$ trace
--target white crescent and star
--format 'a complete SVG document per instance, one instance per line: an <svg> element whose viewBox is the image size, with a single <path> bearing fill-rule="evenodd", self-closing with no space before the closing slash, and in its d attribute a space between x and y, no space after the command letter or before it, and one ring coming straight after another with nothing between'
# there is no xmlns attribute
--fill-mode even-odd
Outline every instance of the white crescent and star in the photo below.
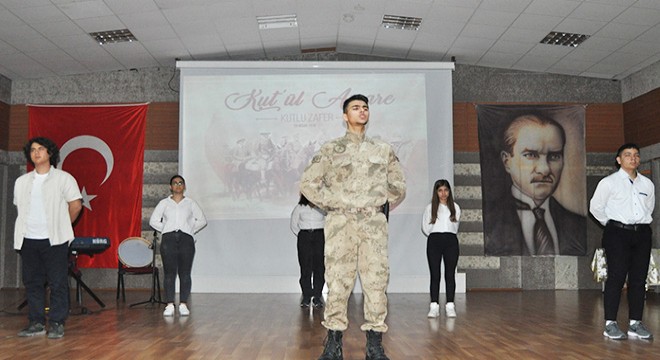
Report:
<svg viewBox="0 0 660 360"><path fill-rule="evenodd" d="M82 135L70 139L60 148L60 159L57 167L60 168L67 156L79 149L90 149L96 151L104 158L106 165L106 175L100 185L101 185L108 179L112 172L114 165L114 159L112 151L106 143L97 137L88 135ZM81 191L83 205L92 212L91 201L98 196L89 194L88 195L84 185Z"/></svg>

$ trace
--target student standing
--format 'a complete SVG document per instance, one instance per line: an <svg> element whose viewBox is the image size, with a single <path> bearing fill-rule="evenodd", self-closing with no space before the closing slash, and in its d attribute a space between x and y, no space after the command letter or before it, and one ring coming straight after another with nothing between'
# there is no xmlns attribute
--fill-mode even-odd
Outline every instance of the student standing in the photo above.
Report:
<svg viewBox="0 0 660 360"><path fill-rule="evenodd" d="M366 358L370 360L387 360L382 343L382 335L388 328L385 322L387 314L387 286L389 279L388 246L388 225L386 216L383 211L386 203L395 205L404 199L406 188L403 170L390 144L366 136L366 128L370 118L367 96L357 94L346 99L343 104L343 116L347 129L345 136L330 141L324 144L303 173L301 181L301 192L316 205L328 211L326 218L326 229L325 259L328 294L322 325L328 329L327 341L319 360L335 360L343 358L342 341L343 333L348 327L348 300L354 286L356 276L359 272L364 298L364 324L360 327L367 335Z"/></svg>
<svg viewBox="0 0 660 360"><path fill-rule="evenodd" d="M638 173L637 169L640 164L640 153L637 145L630 143L621 146L617 151L616 164L618 171L602 179L597 186L590 203L590 212L604 227L602 245L607 255L607 278L604 291L604 309L605 325L604 336L618 340L628 337L619 327L617 321L617 316L622 290L627 278L629 317L628 336L644 339L652 339L653 335L642 322L646 289L645 288L652 244L652 233L650 225L655 203L654 184L646 177Z"/></svg>
<svg viewBox="0 0 660 360"><path fill-rule="evenodd" d="M322 308L324 304L322 297L322 291L325 283L324 276L325 269L324 260L324 231L325 213L309 201L305 196L301 194L299 202L292 212L290 223L290 227L292 231L297 237L297 249L300 268L300 277L299 281L302 292L302 300L300 306L306 308L312 303L315 308Z"/></svg>
<svg viewBox="0 0 660 360"><path fill-rule="evenodd" d="M180 285L179 305L178 309L181 316L188 316L190 312L187 303L191 290L191 273L195 251L195 242L193 235L206 226L207 221L199 205L193 200L183 195L186 189L185 181L181 175L175 175L170 180L170 188L172 195L160 201L153 212L149 223L151 227L162 233L161 250L164 273L164 285L167 305L163 313L165 317L173 316L175 311L174 304L176 275L179 275Z"/></svg>
<svg viewBox="0 0 660 360"><path fill-rule="evenodd" d="M433 318L438 317L440 313L439 296L441 273L441 263L444 262L446 295L445 313L449 317L456 317L456 313L454 301L456 284L455 273L459 257L459 245L457 235L461 211L459 205L454 202L450 184L446 179L436 180L433 189L432 201L425 209L422 221L422 231L427 237L427 256L430 273L430 292L431 302L428 317Z"/></svg>
<svg viewBox="0 0 660 360"><path fill-rule="evenodd" d="M52 140L41 137L29 139L24 148L24 153L28 161L34 166L34 170L23 175L16 180L14 188L14 203L17 207L18 215L16 221L14 237L14 247L21 255L22 274L27 297L29 325L17 334L21 337L30 337L46 334L46 317L48 318L48 339L58 339L64 337L64 323L69 313L69 295L68 272L69 243L75 238L72 225L82 210L82 197L75 179L69 173L55 168L59 160L59 149ZM44 284L47 283L50 290L49 312L46 316L46 299Z"/></svg>

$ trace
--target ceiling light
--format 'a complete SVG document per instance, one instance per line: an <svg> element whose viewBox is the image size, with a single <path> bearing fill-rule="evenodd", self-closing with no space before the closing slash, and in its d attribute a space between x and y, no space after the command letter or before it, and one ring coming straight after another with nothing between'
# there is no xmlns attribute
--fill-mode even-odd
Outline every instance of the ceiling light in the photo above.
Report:
<svg viewBox="0 0 660 360"><path fill-rule="evenodd" d="M89 33L90 36L95 39L95 41L102 45L109 43L113 43L128 42L137 41L134 35L127 29L121 29L119 30L113 30Z"/></svg>
<svg viewBox="0 0 660 360"><path fill-rule="evenodd" d="M578 34L562 32L555 32L554 31L546 35L545 38L540 41L540 43L554 45L558 45L576 47L590 37L590 35Z"/></svg>
<svg viewBox="0 0 660 360"><path fill-rule="evenodd" d="M393 29L414 30L418 30L423 18L392 15L384 15L382 21L382 26L386 28Z"/></svg>
<svg viewBox="0 0 660 360"><path fill-rule="evenodd" d="M298 27L297 20L297 15L293 14L288 15L262 16L257 16L257 20L258 24L260 30L272 29L281 28L289 28Z"/></svg>

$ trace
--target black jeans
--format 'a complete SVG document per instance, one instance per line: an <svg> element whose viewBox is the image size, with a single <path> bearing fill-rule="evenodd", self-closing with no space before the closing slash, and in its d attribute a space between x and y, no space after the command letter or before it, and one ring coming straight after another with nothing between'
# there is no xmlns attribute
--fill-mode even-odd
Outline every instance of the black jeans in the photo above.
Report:
<svg viewBox="0 0 660 360"><path fill-rule="evenodd" d="M191 273L195 251L195 245L193 237L191 235L179 231L166 233L162 235L162 239L160 252L163 263L165 296L166 302L170 303L174 303L176 275L178 275L180 283L180 291L179 300L183 303L187 302L191 291Z"/></svg>
<svg viewBox="0 0 660 360"><path fill-rule="evenodd" d="M607 270L608 274L604 292L604 310L605 320L616 320L623 286L628 278L627 292L629 307L629 320L642 320L644 305L646 281L652 244L652 232L650 227L648 226L639 231L625 230L609 224L605 228L602 240L602 245L605 250L607 261Z"/></svg>
<svg viewBox="0 0 660 360"><path fill-rule="evenodd" d="M46 302L45 283L50 289L49 312L48 317L51 322L64 323L68 316L69 312L68 256L69 254L68 243L51 247L49 239L37 240L25 238L20 253L22 261L22 271L23 281L26 291L28 306L28 318L30 322L35 322L46 325L46 319L45 312Z"/></svg>
<svg viewBox="0 0 660 360"><path fill-rule="evenodd" d="M431 233L427 239L427 256L430 273L430 292L431 302L439 303L439 296L441 276L441 261L444 261L445 272L446 298L447 302L454 302L456 285L455 276L455 272L459 257L459 244L456 234L450 233Z"/></svg>
<svg viewBox="0 0 660 360"><path fill-rule="evenodd" d="M303 297L307 298L316 297L320 297L325 282L324 277L325 268L324 265L324 233L323 229L317 229L314 231L304 230L300 230L298 234L297 246L298 254L298 259L300 267L300 278L299 282L303 293Z"/></svg>

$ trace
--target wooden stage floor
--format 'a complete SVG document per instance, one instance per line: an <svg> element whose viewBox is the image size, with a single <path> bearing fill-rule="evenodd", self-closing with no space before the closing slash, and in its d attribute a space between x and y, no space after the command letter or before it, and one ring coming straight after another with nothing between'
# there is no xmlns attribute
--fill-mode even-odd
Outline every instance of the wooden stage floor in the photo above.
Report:
<svg viewBox="0 0 660 360"><path fill-rule="evenodd" d="M321 352L326 331L321 325L322 311L302 309L298 306L299 296L295 294L193 294L190 301L191 317L163 319L163 306L149 305L129 308L128 304L149 299L149 291L128 291L126 303L116 302L114 291L100 290L95 292L107 304L104 310L85 293L82 303L90 310L90 314L81 314L81 308L76 304L66 325L64 339L50 340L43 336L36 338L18 338L16 333L26 325L26 309L16 310L23 299L23 292L18 290L1 290L0 298L0 359L160 359L316 359ZM471 292L456 295L458 317L450 320L443 315L435 319L427 319L428 299L427 294L390 294L388 322L390 329L384 336L384 345L390 359L617 359L626 358L645 359L660 358L660 345L644 340L613 341L603 337L603 308L600 290L573 291ZM359 329L362 317L362 297L358 294L351 297L349 305L350 326L344 334L344 359L364 359L365 336ZM660 336L660 294L648 292L644 321L656 336ZM619 316L620 323L627 323L627 302L624 295Z"/></svg>

